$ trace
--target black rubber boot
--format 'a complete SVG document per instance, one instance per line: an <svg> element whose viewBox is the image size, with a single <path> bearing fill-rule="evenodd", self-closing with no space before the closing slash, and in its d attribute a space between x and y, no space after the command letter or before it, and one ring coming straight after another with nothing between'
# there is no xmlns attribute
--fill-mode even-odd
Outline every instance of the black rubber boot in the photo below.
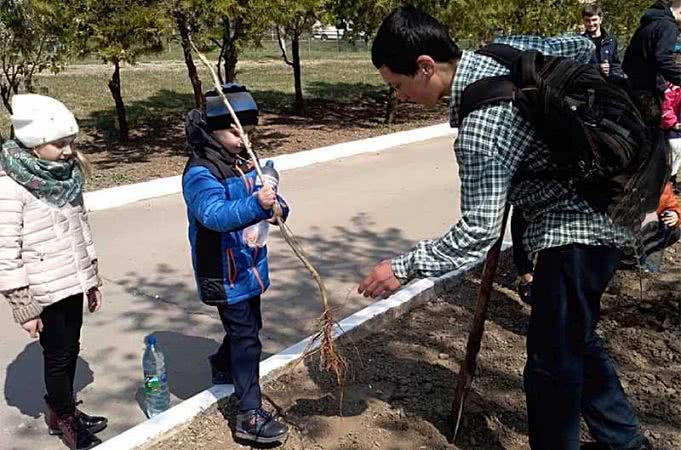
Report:
<svg viewBox="0 0 681 450"><path fill-rule="evenodd" d="M589 443L585 443L580 446L580 450L611 450L614 448L608 445L596 442ZM643 437L642 441L638 444L634 446L623 450L654 450L653 446L647 438Z"/></svg>

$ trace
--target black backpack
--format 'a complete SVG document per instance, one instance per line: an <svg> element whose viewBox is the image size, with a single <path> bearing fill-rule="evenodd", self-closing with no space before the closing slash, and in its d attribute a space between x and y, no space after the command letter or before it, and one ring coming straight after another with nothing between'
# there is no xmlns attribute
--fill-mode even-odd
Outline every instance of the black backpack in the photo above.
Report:
<svg viewBox="0 0 681 450"><path fill-rule="evenodd" d="M552 170L535 173L521 173L523 177L561 180L572 184L580 196L598 211L607 213L615 223L637 231L645 214L656 210L665 182L669 176L668 153L663 133L659 128L659 106L654 117L643 117L640 104L656 100L646 100L645 94L631 93L623 86L604 79L596 66L579 63L570 58L546 56L536 51L525 51L501 44L492 44L480 49L477 53L491 58L510 69L510 75L484 78L468 86L463 93L460 122L471 112L485 105L511 100L524 118L534 126L538 137L549 147Z"/></svg>

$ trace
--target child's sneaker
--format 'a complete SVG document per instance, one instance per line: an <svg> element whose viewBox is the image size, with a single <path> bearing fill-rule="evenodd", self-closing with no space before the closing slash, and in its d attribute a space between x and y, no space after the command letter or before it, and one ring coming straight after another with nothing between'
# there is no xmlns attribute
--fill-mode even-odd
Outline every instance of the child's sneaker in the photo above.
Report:
<svg viewBox="0 0 681 450"><path fill-rule="evenodd" d="M266 444L270 443L281 442L285 439L288 433L288 426L279 422L270 414L262 408L258 408L244 412L238 414L235 433L236 437L247 441Z"/></svg>
<svg viewBox="0 0 681 450"><path fill-rule="evenodd" d="M233 380L230 372L220 370L216 368L214 360L216 355L211 355L208 357L211 368L212 380L212 384L216 385L233 384Z"/></svg>

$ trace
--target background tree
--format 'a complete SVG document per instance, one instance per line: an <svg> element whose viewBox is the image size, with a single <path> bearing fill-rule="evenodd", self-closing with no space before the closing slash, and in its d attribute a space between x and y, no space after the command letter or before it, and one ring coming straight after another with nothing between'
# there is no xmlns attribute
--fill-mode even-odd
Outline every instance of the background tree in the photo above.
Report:
<svg viewBox="0 0 681 450"><path fill-rule="evenodd" d="M327 2L328 15L336 21L344 24L352 30L346 35L349 40L361 39L370 40L375 34L386 15L395 8L403 4L410 4L420 8L439 18L443 18L447 1L433 0L420 0L409 2L394 0L337 0ZM399 101L393 88L387 86L386 103L384 118L384 123L388 125L393 123L395 118Z"/></svg>
<svg viewBox="0 0 681 450"><path fill-rule="evenodd" d="M4 108L11 114L11 97L19 92L22 85L26 92L34 92L34 76L45 70L50 70L55 73L62 69L68 57L72 35L66 10L56 2L0 0L0 95ZM1 133L0 140L3 140Z"/></svg>
<svg viewBox="0 0 681 450"><path fill-rule="evenodd" d="M272 0L270 15L277 32L284 62L293 68L295 96L294 111L298 114L304 113L304 101L302 83L302 74L300 52L300 38L305 33L311 33L314 23L321 18L325 22L329 17L324 15L324 0ZM291 41L291 59L287 54L286 39Z"/></svg>
<svg viewBox="0 0 681 450"><path fill-rule="evenodd" d="M81 55L94 54L104 62L113 65L113 73L108 85L116 106L120 140L125 141L129 139L129 130L126 115L125 106L121 92L121 64L126 63L134 64L139 56L148 53L161 51L163 47L163 33L169 29L170 24L166 15L157 13L162 6L158 1L148 0L73 0L70 6L77 18L77 39L78 49Z"/></svg>
<svg viewBox="0 0 681 450"><path fill-rule="evenodd" d="M625 49L638 26L641 18L644 12L653 2L652 0L602 0L600 3L604 11L604 27L608 32L617 36L620 41L620 49Z"/></svg>

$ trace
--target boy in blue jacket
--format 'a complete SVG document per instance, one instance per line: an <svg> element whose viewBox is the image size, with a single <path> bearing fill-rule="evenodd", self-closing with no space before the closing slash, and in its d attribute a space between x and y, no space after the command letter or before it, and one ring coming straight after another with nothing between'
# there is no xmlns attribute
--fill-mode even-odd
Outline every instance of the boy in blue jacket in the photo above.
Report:
<svg viewBox="0 0 681 450"><path fill-rule="evenodd" d="M264 220L272 219L274 201L280 200L285 220L289 210L271 185L258 187L253 162L242 155L242 142L229 113L218 93L212 90L206 94L206 111L195 109L188 113L185 130L191 154L182 178L183 194L187 206L192 260L200 298L205 304L216 306L226 333L223 343L215 354L209 357L214 384L233 384L239 401L239 410L235 432L236 437L253 442L268 443L282 441L288 433L288 427L277 421L262 408L259 381L259 365L262 347L258 335L262 325L260 298L269 285L267 257L267 248L248 245L243 236L245 229ZM222 87L246 133L254 128L258 121L257 105L246 88L235 84L228 84Z"/></svg>

